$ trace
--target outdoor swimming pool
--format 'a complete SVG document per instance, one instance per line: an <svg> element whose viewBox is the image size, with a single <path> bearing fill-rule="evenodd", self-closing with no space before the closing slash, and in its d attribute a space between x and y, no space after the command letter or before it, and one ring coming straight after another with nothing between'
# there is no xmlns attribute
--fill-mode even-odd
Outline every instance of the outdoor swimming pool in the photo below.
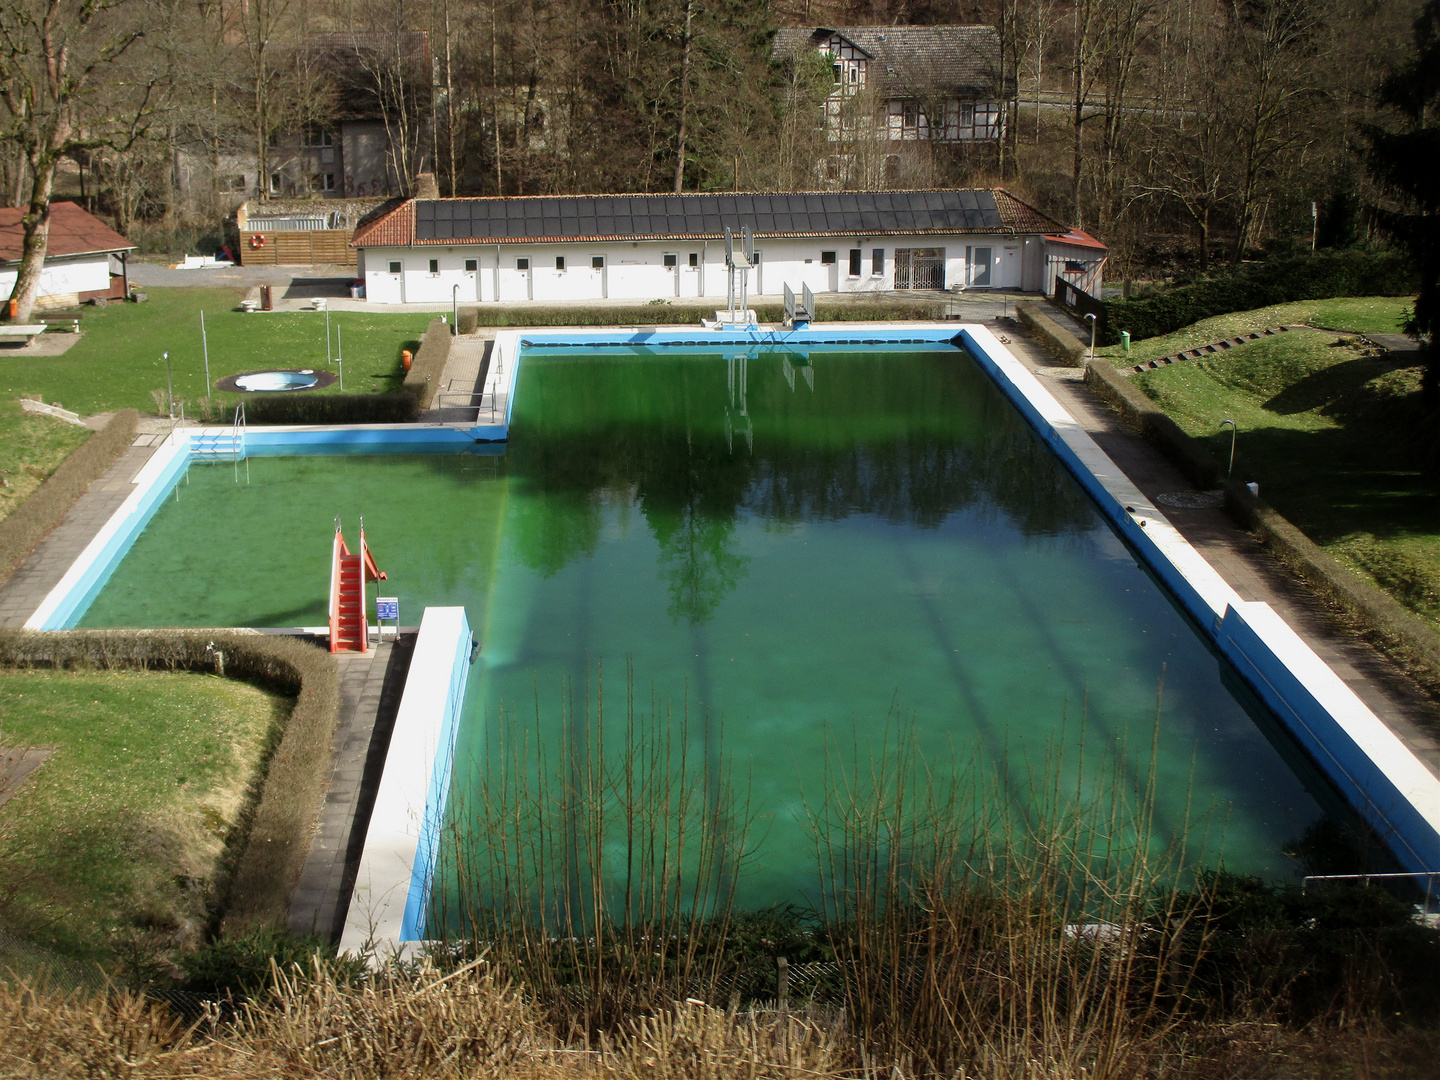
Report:
<svg viewBox="0 0 1440 1080"><path fill-rule="evenodd" d="M526 357L504 452L254 457L247 487L227 468L192 467L84 614L82 626L323 625L332 519L338 513L349 531L363 513L369 542L408 623L427 605L464 605L480 644L456 745L450 817L462 825L496 770L531 768L541 746L573 772L596 722L600 679L611 724L623 726L627 689L672 732L680 730L702 774L725 759L748 798L755 842L735 888L743 906L805 900L815 889L815 846L804 823L838 757L871 752L903 728L934 767L967 766L1023 816L1033 783L1050 772L1078 783L1080 755L1117 757L1117 776L1141 783L1156 733L1156 802L1149 841L1158 851L1201 821L1211 857L1238 871L1284 877L1298 866L1284 851L1322 820L1348 817L1340 801L1106 523L1088 497L965 351L943 346L871 348L550 351ZM517 767L515 733L524 730L534 753Z"/></svg>

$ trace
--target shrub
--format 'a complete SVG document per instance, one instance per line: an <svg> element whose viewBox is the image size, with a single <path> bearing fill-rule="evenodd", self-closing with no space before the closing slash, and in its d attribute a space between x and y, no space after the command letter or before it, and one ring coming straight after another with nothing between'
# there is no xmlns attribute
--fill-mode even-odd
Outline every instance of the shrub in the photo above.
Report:
<svg viewBox="0 0 1440 1080"><path fill-rule="evenodd" d="M312 829L331 770L331 746L339 708L339 677L333 656L303 639L286 635L264 635L227 632L106 630L51 632L0 631L0 666L201 671L245 680L297 699L277 744L265 763L265 775L252 809L241 821L242 838L220 893L226 930L238 931L284 923L291 893L308 854Z"/></svg>
<svg viewBox="0 0 1440 1080"><path fill-rule="evenodd" d="M247 423L259 425L312 425L399 423L413 422L419 413L415 394L403 391L392 393L349 394L299 393L258 397L245 402Z"/></svg>
<svg viewBox="0 0 1440 1080"><path fill-rule="evenodd" d="M1121 331L1128 331L1135 341L1162 335L1212 316L1290 302L1343 296L1406 295L1418 290L1418 275L1403 255L1393 252L1341 251L1279 258L1175 287L1167 292L1136 299L1106 301L1102 340L1107 344L1119 343Z"/></svg>
<svg viewBox="0 0 1440 1080"><path fill-rule="evenodd" d="M272 963L283 972L297 965L304 971L311 970L316 960L329 961L333 951L328 942L316 935L297 937L277 927L264 927L211 942L192 952L182 954L177 961L183 974L185 990L201 994L228 995L237 999L256 996L273 986ZM358 976L364 965L352 960L353 974Z"/></svg>
<svg viewBox="0 0 1440 1080"><path fill-rule="evenodd" d="M464 335L474 334L479 324L479 309L475 307L467 307L459 309L457 324L458 333Z"/></svg>
<svg viewBox="0 0 1440 1080"><path fill-rule="evenodd" d="M436 319L429 324L421 344L412 361L412 366L404 381L404 389L415 397L418 410L431 409L435 396L441 388L442 375L448 358L452 340L449 326L442 320Z"/></svg>
<svg viewBox="0 0 1440 1080"><path fill-rule="evenodd" d="M90 437L67 456L50 477L0 523L0 584L6 581L41 540L60 523L71 507L132 442L139 414L131 408L116 413L101 431Z"/></svg>

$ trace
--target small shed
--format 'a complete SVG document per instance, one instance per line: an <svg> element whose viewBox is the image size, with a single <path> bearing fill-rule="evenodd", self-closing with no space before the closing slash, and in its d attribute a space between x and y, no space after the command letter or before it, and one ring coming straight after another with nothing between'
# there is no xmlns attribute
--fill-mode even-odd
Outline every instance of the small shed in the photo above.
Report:
<svg viewBox="0 0 1440 1080"><path fill-rule="evenodd" d="M58 201L51 204L48 247L35 306L38 311L71 307L93 299L123 299L128 293L127 256L136 246L74 202ZM14 288L23 254L24 232L22 221L26 211L22 208L0 207L0 295L8 297Z"/></svg>

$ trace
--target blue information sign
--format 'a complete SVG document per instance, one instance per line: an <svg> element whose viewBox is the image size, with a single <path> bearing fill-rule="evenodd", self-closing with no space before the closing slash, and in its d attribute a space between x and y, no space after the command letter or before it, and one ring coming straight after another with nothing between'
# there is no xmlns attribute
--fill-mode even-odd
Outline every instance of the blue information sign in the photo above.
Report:
<svg viewBox="0 0 1440 1080"><path fill-rule="evenodd" d="M398 621L398 598L377 597L377 620L393 620Z"/></svg>

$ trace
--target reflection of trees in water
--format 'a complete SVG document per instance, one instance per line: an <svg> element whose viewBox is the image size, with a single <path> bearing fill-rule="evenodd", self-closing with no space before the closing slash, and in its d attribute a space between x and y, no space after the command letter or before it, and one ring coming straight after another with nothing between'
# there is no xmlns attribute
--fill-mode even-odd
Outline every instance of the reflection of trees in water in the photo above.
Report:
<svg viewBox="0 0 1440 1080"><path fill-rule="evenodd" d="M961 509L1001 516L1024 535L1056 535L1094 527L1095 514L1078 486L983 374L959 354L907 361L902 378L885 377L883 357L839 355L818 360L814 389L790 390L777 357L750 361L748 408L755 427L754 451L725 439L726 371L723 359L696 358L614 363L547 361L528 370L508 454L508 469L520 492L544 502L543 512L516 516L517 547L526 564L549 574L596 548L605 503L635 500L661 548L675 616L704 622L745 574L746 559L733 551L736 518L742 509L780 523L872 515L896 524L932 529Z"/></svg>

